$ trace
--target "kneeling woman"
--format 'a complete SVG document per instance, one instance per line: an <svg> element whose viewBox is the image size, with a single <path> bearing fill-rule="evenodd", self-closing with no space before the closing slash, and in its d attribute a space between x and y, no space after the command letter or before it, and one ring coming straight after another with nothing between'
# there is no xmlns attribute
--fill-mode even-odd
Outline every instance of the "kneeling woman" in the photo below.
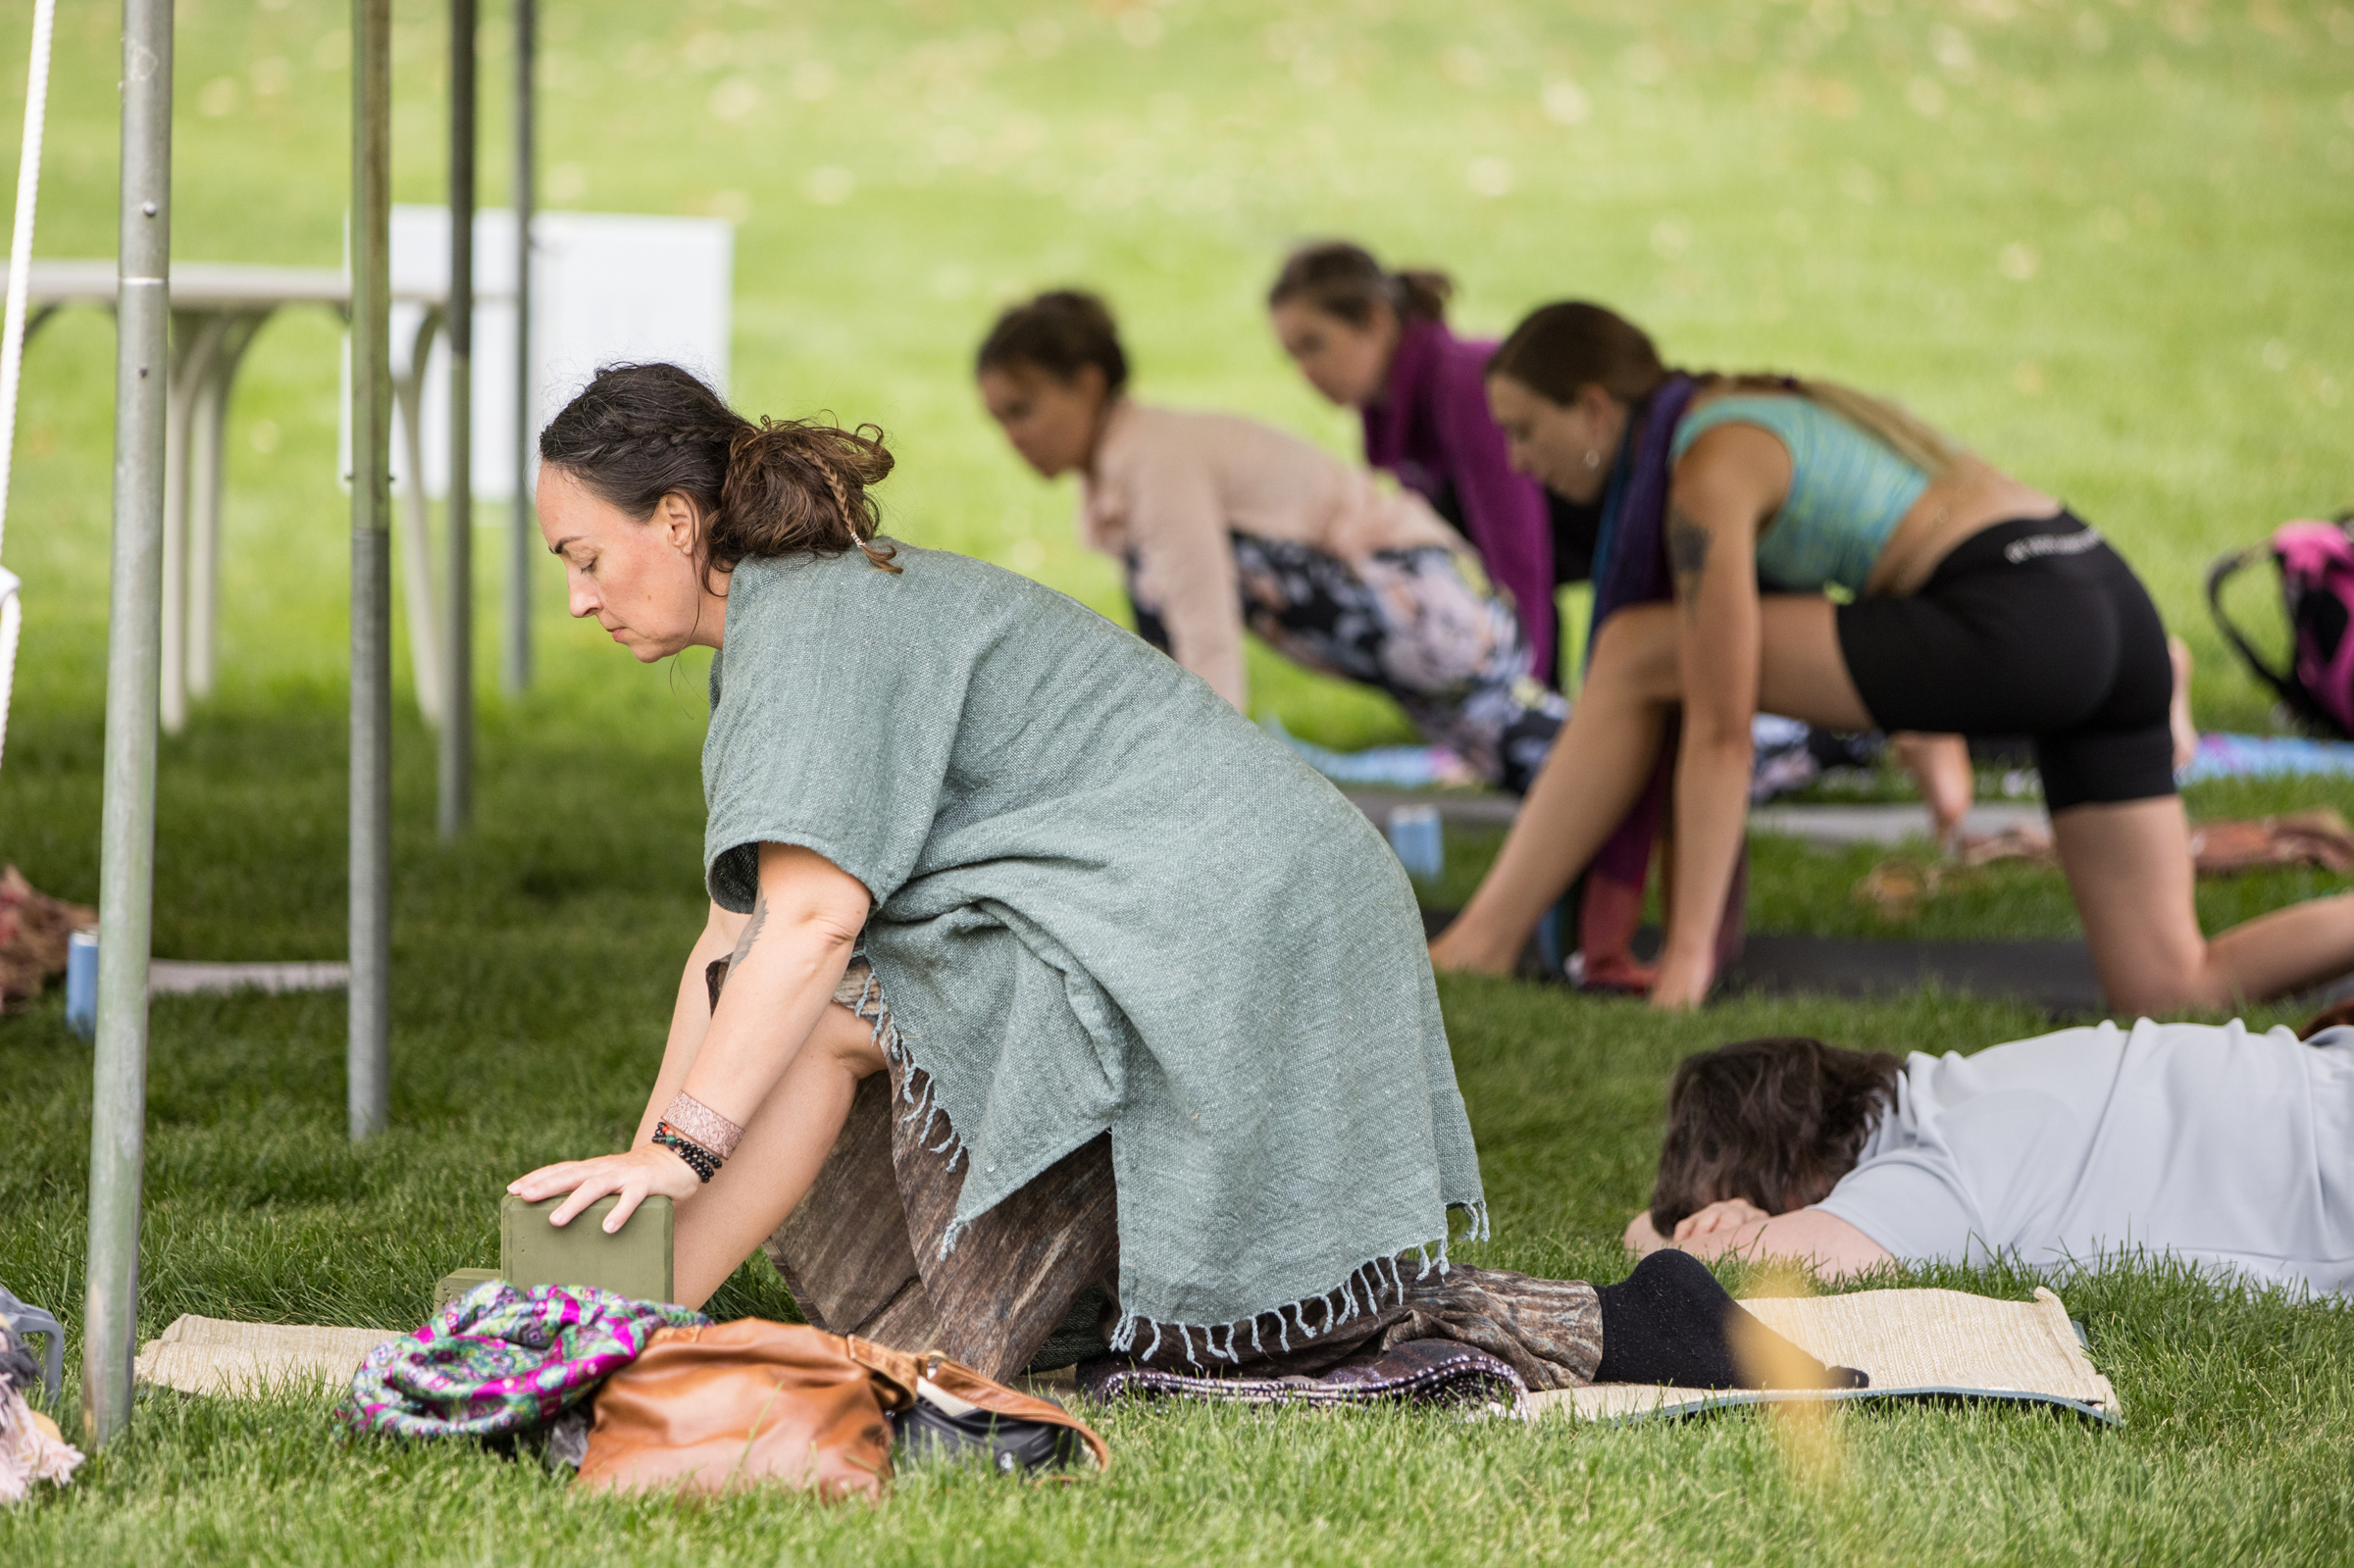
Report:
<svg viewBox="0 0 2354 1568"><path fill-rule="evenodd" d="M1161 654L1068 598L992 566L879 539L869 488L892 465L877 437L805 423L747 423L685 371L657 364L604 370L542 433L538 518L570 582L570 604L645 662L699 644L716 650L704 766L709 924L686 960L663 1063L630 1151L535 1170L510 1189L533 1200L568 1193L555 1223L615 1192L614 1226L651 1192L674 1199L678 1298L698 1305L765 1240L813 1322L911 1348L937 1346L996 1377L1021 1371L1091 1287L1110 1285L1109 1343L1144 1359L1313 1372L1356 1351L1440 1337L1490 1348L1540 1388L1652 1370L1662 1323L1724 1317L1706 1273L1662 1290L1550 1282L1443 1264L1451 1209L1484 1222L1480 1178L1408 884L1372 827L1321 779Z"/></svg>
<svg viewBox="0 0 2354 1568"><path fill-rule="evenodd" d="M1244 417L1145 406L1125 394L1127 362L1108 310L1093 295L1061 290L1004 313L978 351L977 376L984 400L1018 451L1044 478L1077 470L1084 478L1081 525L1086 543L1122 561L1139 632L1247 712L1243 634L1246 626L1286 657L1312 670L1378 687L1397 701L1425 738L1452 748L1492 784L1524 791L1567 715L1564 701L1532 677L1528 643L1510 595L1490 585L1473 549L1417 495L1376 487L1371 478L1296 436Z"/></svg>
<svg viewBox="0 0 2354 1568"><path fill-rule="evenodd" d="M2305 986L2354 968L2354 896L2317 900L2205 938L2197 922L2186 818L2175 790L2169 706L2176 681L2161 620L2144 588L2104 538L2052 498L1993 469L1892 405L1826 382L1671 374L1639 329L1599 305L1563 302L1537 310L1501 345L1489 367L1490 399L1522 467L1569 495L1612 494L1605 529L1646 527L1630 497L1648 495L1675 602L1623 607L1603 624L1579 705L1481 888L1431 950L1441 967L1507 972L1541 916L1590 860L1644 788L1680 711L1672 889L1655 1004L1695 1005L1713 982L1714 915L1724 905L1743 835L1753 714L1761 708L1830 728L2032 735L2059 854L2108 1000L2128 1013L2222 1007Z"/></svg>

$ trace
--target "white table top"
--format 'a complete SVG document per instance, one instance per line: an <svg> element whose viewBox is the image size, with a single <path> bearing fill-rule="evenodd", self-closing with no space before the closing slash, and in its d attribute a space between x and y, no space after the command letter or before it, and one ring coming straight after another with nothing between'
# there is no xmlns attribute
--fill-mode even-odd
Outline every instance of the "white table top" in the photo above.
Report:
<svg viewBox="0 0 2354 1568"><path fill-rule="evenodd" d="M175 262L169 276L173 307L184 310L233 310L307 303L345 307L351 290L346 273L337 269L192 262ZM113 259L34 260L30 270L28 299L33 305L112 304L118 296L117 264ZM406 302L441 303L443 290L394 290L392 298ZM477 301L504 296L500 292L477 288ZM8 268L0 265L0 289L6 286Z"/></svg>

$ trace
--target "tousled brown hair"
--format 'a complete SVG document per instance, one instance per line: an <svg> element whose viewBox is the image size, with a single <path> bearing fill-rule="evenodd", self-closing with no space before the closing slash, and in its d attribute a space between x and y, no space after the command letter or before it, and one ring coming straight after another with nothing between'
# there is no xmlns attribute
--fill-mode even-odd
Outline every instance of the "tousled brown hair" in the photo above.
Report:
<svg viewBox="0 0 2354 1568"><path fill-rule="evenodd" d="M1107 397L1121 390L1128 377L1128 365L1112 313L1100 297L1085 290L1065 289L1045 292L1000 314L976 353L975 374L1024 367L1044 372L1066 383L1091 365L1102 374Z"/></svg>
<svg viewBox="0 0 2354 1568"><path fill-rule="evenodd" d="M1853 1168L1876 1121L1894 1105L1901 1062L1889 1052L1836 1049L1809 1037L1772 1037L1737 1041L1686 1057L1678 1064L1668 1093L1668 1124L1650 1211L1654 1226L1666 1237L1682 1219L1714 1201L1741 1197L1777 1216L1817 1202Z"/></svg>
<svg viewBox="0 0 2354 1568"><path fill-rule="evenodd" d="M2344 1001L2331 1006L2319 1013L2300 1028L2298 1034L2300 1039L2309 1039L2326 1029L2354 1024L2354 1001Z"/></svg>
<svg viewBox="0 0 2354 1568"><path fill-rule="evenodd" d="M1498 347L1487 364L1488 377L1507 376L1553 403L1568 405L1585 385L1596 384L1619 402L1639 409L1670 374L1648 333L1608 308L1581 300L1545 305L1527 316ZM1900 458L1933 478L1952 468L1965 454L1955 442L1898 404L1832 381L1762 373L1690 372L1702 390L1792 393L1818 404L1885 445Z"/></svg>
<svg viewBox="0 0 2354 1568"><path fill-rule="evenodd" d="M1446 307L1453 293L1453 280L1443 272L1425 269L1385 270L1367 249L1347 241L1325 241L1303 246L1287 257L1266 297L1269 310L1296 299L1360 329L1371 322L1376 304L1387 304L1403 320L1444 322Z"/></svg>
<svg viewBox="0 0 2354 1568"><path fill-rule="evenodd" d="M540 433L540 460L573 476L603 500L639 520L649 519L666 494L683 494L699 512L704 572L725 572L751 557L837 556L855 548L881 570L896 573L892 545L876 540L881 515L870 491L895 466L878 428L866 424L847 430L821 420L746 420L700 379L674 364L652 363L603 366Z"/></svg>

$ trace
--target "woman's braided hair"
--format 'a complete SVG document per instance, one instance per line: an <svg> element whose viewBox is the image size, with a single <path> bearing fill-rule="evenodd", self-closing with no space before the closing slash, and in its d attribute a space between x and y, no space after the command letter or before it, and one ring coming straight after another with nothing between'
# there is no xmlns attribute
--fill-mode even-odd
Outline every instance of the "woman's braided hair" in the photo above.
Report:
<svg viewBox="0 0 2354 1568"><path fill-rule="evenodd" d="M855 548L881 570L897 573L891 544L876 542L880 513L870 491L895 466L879 429L867 424L848 430L818 420L745 420L698 377L673 364L608 364L549 423L539 437L540 460L575 477L600 498L637 519L649 519L666 494L683 494L699 512L705 574L731 572L743 558L804 555L837 556Z"/></svg>

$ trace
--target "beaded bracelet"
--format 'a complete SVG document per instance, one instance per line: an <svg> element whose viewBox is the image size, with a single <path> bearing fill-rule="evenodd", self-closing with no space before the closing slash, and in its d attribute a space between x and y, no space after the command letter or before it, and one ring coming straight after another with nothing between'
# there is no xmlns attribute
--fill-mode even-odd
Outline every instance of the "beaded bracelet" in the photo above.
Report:
<svg viewBox="0 0 2354 1568"><path fill-rule="evenodd" d="M724 1163L721 1157L679 1132L666 1121L658 1124L652 1140L655 1144L669 1148L693 1170L701 1183L708 1184Z"/></svg>

